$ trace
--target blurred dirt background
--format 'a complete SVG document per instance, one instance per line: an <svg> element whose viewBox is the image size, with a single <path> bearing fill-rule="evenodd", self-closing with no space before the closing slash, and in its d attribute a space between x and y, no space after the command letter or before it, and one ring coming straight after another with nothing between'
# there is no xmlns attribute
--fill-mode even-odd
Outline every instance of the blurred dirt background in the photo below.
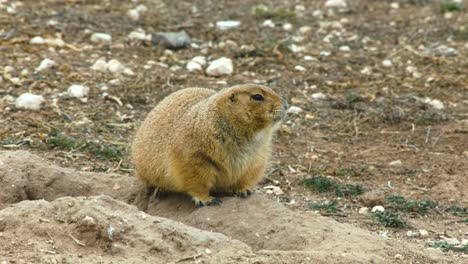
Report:
<svg viewBox="0 0 468 264"><path fill-rule="evenodd" d="M464 263L468 253L468 26L467 1L407 0L381 1L348 1L345 7L327 7L324 1L136 1L108 0L16 1L0 0L0 147L3 157L0 161L0 231L0 259L1 263L142 263L145 252L157 252L148 260L217 263L226 257L226 262L279 263L306 263L311 260L327 262L327 251L335 262ZM293 108L276 138L271 169L251 201L227 199L219 209L203 208L198 219L190 221L197 213L188 205L174 208L189 210L189 216L169 210L175 201L142 205L138 198L121 195L113 179L134 175L128 153L133 133L148 112L167 94L183 88L197 86L217 89L247 81L268 85L284 96ZM111 248L112 237L98 232L106 215L112 215L114 205L125 219L132 217L134 228L127 236L144 237L152 220L133 219L136 209L111 198L64 198L50 203L43 201L19 201L105 194L134 205L150 214L169 218L197 228L227 235L202 242L194 234L183 243L175 242L174 248L191 248L198 253L151 247L151 243L162 244L171 232L161 238L146 237L135 244L135 253L123 246L117 250ZM334 254L334 246L347 244L345 234L330 235L328 247L318 240L291 240L299 249L285 248L266 242L271 233L245 228L225 230L234 223L218 218L218 225L204 225L202 220L218 213L242 222L230 209L257 211L252 218L260 221L262 215L276 217L272 230L289 227L277 224L292 215L325 223L332 230L344 229L366 235L361 249L353 245L345 255ZM53 189L54 180L27 184L34 175L48 175L47 170L28 175L27 162L39 165L68 167L75 170L77 184L109 175L104 185L75 189L64 183ZM145 33L186 31L193 41L191 47L168 51L146 39L136 39L128 34L138 30ZM64 211L69 203L76 203L80 209L66 211L60 223L77 224L65 228L71 235L63 239L62 249L41 250L28 244L29 230L39 229L33 237L50 246L49 241L60 241L51 230L55 230L54 210ZM234 73L219 77L208 76L204 71L187 71L186 64L196 56L204 56L208 62L224 56L233 60ZM44 96L45 101L38 112L16 108L15 99L26 92ZM100 58L118 61L134 73L97 72L90 67ZM75 84L90 88L86 99L79 100L65 95L69 87ZM224 30L216 29L215 22L226 20L241 21L239 26ZM104 43L90 41L95 32L110 34L113 40ZM56 64L49 69L36 71L43 59L53 60ZM10 182L11 170L26 172L16 184ZM147 7L136 19L127 13L140 5ZM83 223L83 216L91 215L98 224ZM52 40L43 44L30 43L34 37ZM231 246L229 239L236 239L233 249L225 252L222 245ZM9 223L15 219L28 222L28 227ZM411 248L410 257L395 240ZM385 207L385 213L372 212L375 206ZM10 163L9 157L16 155L24 160ZM75 252L69 259L63 255L67 250ZM103 214L82 209L90 206ZM121 185L134 184L130 177ZM374 243L383 251L371 248ZM127 191L137 197L138 191ZM89 245L100 244L99 250ZM315 236L311 230L302 232ZM172 220L171 225L183 225Z"/></svg>

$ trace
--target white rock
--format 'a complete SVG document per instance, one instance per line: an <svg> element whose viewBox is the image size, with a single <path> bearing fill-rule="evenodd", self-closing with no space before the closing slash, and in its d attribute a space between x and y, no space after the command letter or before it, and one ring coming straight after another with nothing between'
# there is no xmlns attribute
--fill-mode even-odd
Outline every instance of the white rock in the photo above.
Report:
<svg viewBox="0 0 468 264"><path fill-rule="evenodd" d="M272 20L268 19L269 20L265 20L262 24L263 27L267 27L274 28L275 26L275 25Z"/></svg>
<svg viewBox="0 0 468 264"><path fill-rule="evenodd" d="M344 0L327 0L325 4L325 7L334 8L346 8L347 6L347 2Z"/></svg>
<svg viewBox="0 0 468 264"><path fill-rule="evenodd" d="M127 37L130 39L135 40L139 40L150 41L151 39L151 35L149 34L147 34L143 31L132 31Z"/></svg>
<svg viewBox="0 0 468 264"><path fill-rule="evenodd" d="M193 61L189 61L186 66L186 69L191 72L196 71L202 71L203 69L202 65L201 65L198 63Z"/></svg>
<svg viewBox="0 0 468 264"><path fill-rule="evenodd" d="M20 74L22 75L20 76L27 76L29 74L29 70L27 69L23 69Z"/></svg>
<svg viewBox="0 0 468 264"><path fill-rule="evenodd" d="M104 33L93 33L90 38L92 42L104 44L110 44L112 41L112 36L108 34Z"/></svg>
<svg viewBox="0 0 468 264"><path fill-rule="evenodd" d="M393 65L392 61L387 59L383 61L382 60L382 65L385 67L392 67Z"/></svg>
<svg viewBox="0 0 468 264"><path fill-rule="evenodd" d="M121 73L125 70L125 66L118 61L119 60L113 59L107 63L107 70L112 73Z"/></svg>
<svg viewBox="0 0 468 264"><path fill-rule="evenodd" d="M385 210L386 209L382 206L374 206L371 211L371 212L375 213L373 212L384 212Z"/></svg>
<svg viewBox="0 0 468 264"><path fill-rule="evenodd" d="M305 34L309 33L312 29L312 27L308 26L303 26L299 28L299 32L304 35Z"/></svg>
<svg viewBox="0 0 468 264"><path fill-rule="evenodd" d="M270 186L265 186L264 189L272 191L270 192L274 194L276 195L280 195L284 193L281 189L280 187L272 185L268 185Z"/></svg>
<svg viewBox="0 0 468 264"><path fill-rule="evenodd" d="M316 100L326 99L327 97L327 95L323 93L319 92L317 93L313 93L311 96L312 99L318 99Z"/></svg>
<svg viewBox="0 0 468 264"><path fill-rule="evenodd" d="M217 76L228 75L232 74L234 69L233 67L233 63L231 59L224 57L219 58L219 59L212 61L206 70L206 74L210 76Z"/></svg>
<svg viewBox="0 0 468 264"><path fill-rule="evenodd" d="M438 110L444 109L445 106L444 105L440 100L436 99L432 99L428 97L426 97L422 99L422 103L423 102L430 105L434 108Z"/></svg>
<svg viewBox="0 0 468 264"><path fill-rule="evenodd" d="M306 68L302 66L298 65L297 66L296 65L294 69L297 71L302 71L300 72L306 71Z"/></svg>
<svg viewBox="0 0 468 264"><path fill-rule="evenodd" d="M4 67L4 72L9 73L14 72L14 68L15 67L8 65Z"/></svg>
<svg viewBox="0 0 468 264"><path fill-rule="evenodd" d="M234 21L228 20L230 21L217 21L216 24L216 28L220 30L225 30L233 28L240 26L241 22L239 21Z"/></svg>
<svg viewBox="0 0 468 264"><path fill-rule="evenodd" d="M320 55L325 56L326 56L326 57L331 55L331 52L329 51L320 51Z"/></svg>
<svg viewBox="0 0 468 264"><path fill-rule="evenodd" d="M304 111L303 110L303 109L299 108L301 107L294 106L292 106L288 108L287 113L290 114L299 114Z"/></svg>
<svg viewBox="0 0 468 264"><path fill-rule="evenodd" d="M305 51L306 48L303 46L299 46L295 44L291 44L289 47L289 48L293 53L297 53Z"/></svg>
<svg viewBox="0 0 468 264"><path fill-rule="evenodd" d="M141 4L139 5L134 9L141 13L147 12L148 10L148 9L145 5Z"/></svg>
<svg viewBox="0 0 468 264"><path fill-rule="evenodd" d="M421 229L419 231L419 235L422 237L428 237L429 236L429 232L427 230Z"/></svg>
<svg viewBox="0 0 468 264"><path fill-rule="evenodd" d="M18 97L15 102L15 106L18 108L22 109L35 110L39 110L41 106L41 104L45 101L43 97L44 96L28 93L24 93Z"/></svg>
<svg viewBox="0 0 468 264"><path fill-rule="evenodd" d="M51 68L55 66L56 66L56 62L52 60L45 58L47 59L42 60L39 66L37 68L36 66L35 72L40 72Z"/></svg>
<svg viewBox="0 0 468 264"><path fill-rule="evenodd" d="M405 257L401 254L397 254L393 257L398 260L403 260L404 258Z"/></svg>
<svg viewBox="0 0 468 264"><path fill-rule="evenodd" d="M51 19L47 21L47 25L53 27L58 25L59 23L57 20Z"/></svg>
<svg viewBox="0 0 468 264"><path fill-rule="evenodd" d="M102 72L107 72L107 63L105 59L101 58L97 60L91 67L92 70Z"/></svg>
<svg viewBox="0 0 468 264"><path fill-rule="evenodd" d="M398 9L400 6L398 2L394 2L390 4L390 7L393 9Z"/></svg>
<svg viewBox="0 0 468 264"><path fill-rule="evenodd" d="M92 227L96 225L96 222L94 218L89 216L85 216L82 220L82 224L85 226Z"/></svg>
<svg viewBox="0 0 468 264"><path fill-rule="evenodd" d="M44 44L46 43L45 39L39 36L35 36L37 37L33 37L30 41L29 43L31 44L35 44L39 45Z"/></svg>
<svg viewBox="0 0 468 264"><path fill-rule="evenodd" d="M402 166L402 161L400 160L396 160L391 162L390 161L389 166L392 166L397 167Z"/></svg>
<svg viewBox="0 0 468 264"><path fill-rule="evenodd" d="M360 214L364 214L364 215L369 213L369 208L367 207L361 207L360 209L359 207L358 213Z"/></svg>
<svg viewBox="0 0 468 264"><path fill-rule="evenodd" d="M200 64L201 66L205 66L206 64L206 57L204 56L197 56L193 58L192 57L191 62L194 62Z"/></svg>
<svg viewBox="0 0 468 264"><path fill-rule="evenodd" d="M293 25L289 23L285 23L287 24L283 24L282 29L283 27L283 30L287 31L291 31L293 29Z"/></svg>
<svg viewBox="0 0 468 264"><path fill-rule="evenodd" d="M303 59L306 61L316 61L318 60L314 57L309 55L305 55Z"/></svg>
<svg viewBox="0 0 468 264"><path fill-rule="evenodd" d="M461 241L461 245L465 246L468 245L468 239L462 239Z"/></svg>
<svg viewBox="0 0 468 264"><path fill-rule="evenodd" d="M451 238L443 238L444 241L448 243L446 244L453 245L459 245L460 243L460 242L457 238L453 238L453 237Z"/></svg>
<svg viewBox="0 0 468 264"><path fill-rule="evenodd" d="M359 72L362 74L367 75L371 75L372 73L372 68L370 66L366 66Z"/></svg>
<svg viewBox="0 0 468 264"><path fill-rule="evenodd" d="M47 39L45 40L48 45L52 46L63 47L66 43L62 39L58 38L54 38L52 39Z"/></svg>
<svg viewBox="0 0 468 264"><path fill-rule="evenodd" d="M340 45L339 50L345 52L349 52L351 50L349 46L341 46Z"/></svg>
<svg viewBox="0 0 468 264"><path fill-rule="evenodd" d="M67 91L68 95L75 98L81 99L86 98L89 92L89 87L81 85L74 84L70 86Z"/></svg>
<svg viewBox="0 0 468 264"><path fill-rule="evenodd" d="M407 231L406 234L407 237L414 237L418 236L418 233L411 231Z"/></svg>
<svg viewBox="0 0 468 264"><path fill-rule="evenodd" d="M138 21L140 18L140 12L138 10L134 9L131 9L127 11L127 15L130 19L134 21Z"/></svg>
<svg viewBox="0 0 468 264"><path fill-rule="evenodd" d="M125 75L129 76L133 76L136 74L129 68L125 67L123 71L121 72Z"/></svg>

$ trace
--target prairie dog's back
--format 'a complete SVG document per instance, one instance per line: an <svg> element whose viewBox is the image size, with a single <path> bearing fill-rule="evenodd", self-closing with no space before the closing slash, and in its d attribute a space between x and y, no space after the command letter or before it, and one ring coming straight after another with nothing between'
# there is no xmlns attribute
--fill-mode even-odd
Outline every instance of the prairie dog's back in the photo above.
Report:
<svg viewBox="0 0 468 264"><path fill-rule="evenodd" d="M153 182L160 182L161 187L171 185L171 181L165 181L164 176L166 174L164 165L167 151L171 144L170 140L172 139L171 134L174 133L174 128L179 120L196 104L214 94L214 90L203 88L186 88L172 94L163 99L148 115L138 130L132 145L132 150L133 164L138 168L137 175L154 175ZM147 181L144 177L140 177L142 180Z"/></svg>

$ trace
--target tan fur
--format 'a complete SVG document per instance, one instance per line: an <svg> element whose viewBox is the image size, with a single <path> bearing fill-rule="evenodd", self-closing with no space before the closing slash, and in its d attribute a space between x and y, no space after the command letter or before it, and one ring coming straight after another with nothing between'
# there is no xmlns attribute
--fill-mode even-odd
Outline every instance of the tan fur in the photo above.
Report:
<svg viewBox="0 0 468 264"><path fill-rule="evenodd" d="M137 176L149 186L162 190L188 193L198 205L210 205L215 199L210 196L210 192L231 192L245 196L250 189L261 180L266 168L270 154L272 134L285 114L286 103L269 87L247 84L234 86L217 92L213 90L201 88L189 88L178 91L165 98L151 111L138 130L132 146L132 156ZM263 101L254 100L250 97L255 94L260 94L264 97Z"/></svg>

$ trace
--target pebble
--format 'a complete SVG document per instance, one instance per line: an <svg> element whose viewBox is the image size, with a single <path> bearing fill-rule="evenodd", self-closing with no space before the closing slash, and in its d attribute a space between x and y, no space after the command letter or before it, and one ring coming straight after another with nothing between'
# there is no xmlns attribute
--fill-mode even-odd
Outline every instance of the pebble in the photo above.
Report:
<svg viewBox="0 0 468 264"><path fill-rule="evenodd" d="M147 34L143 31L131 31L133 32L129 33L128 38L134 40L150 41L151 39L151 35Z"/></svg>
<svg viewBox="0 0 468 264"><path fill-rule="evenodd" d="M112 73L119 73L123 72L125 68L123 64L121 64L118 60L114 59L111 59L107 64L107 70Z"/></svg>
<svg viewBox="0 0 468 264"><path fill-rule="evenodd" d="M468 245L468 239L462 239L461 241L461 245L465 246Z"/></svg>
<svg viewBox="0 0 468 264"><path fill-rule="evenodd" d="M398 2L394 2L390 4L390 7L393 9L398 9L400 6Z"/></svg>
<svg viewBox="0 0 468 264"><path fill-rule="evenodd" d="M417 237L418 235L419 234L413 231L407 231L406 234L407 237Z"/></svg>
<svg viewBox="0 0 468 264"><path fill-rule="evenodd" d="M311 30L312 32L312 27L308 26L303 26L299 28L299 32L303 35L304 35L310 32Z"/></svg>
<svg viewBox="0 0 468 264"><path fill-rule="evenodd" d="M35 36L37 37L33 37L30 41L29 43L32 44L37 44L39 45L47 43L45 42L47 41L43 38L39 36Z"/></svg>
<svg viewBox="0 0 468 264"><path fill-rule="evenodd" d="M304 111L303 110L303 109L299 107L295 106L292 106L288 108L287 113L290 114L299 114Z"/></svg>
<svg viewBox="0 0 468 264"><path fill-rule="evenodd" d="M236 21L230 20L228 21L217 21L216 24L216 28L220 30L225 30L233 28L240 26L241 22L240 21Z"/></svg>
<svg viewBox="0 0 468 264"><path fill-rule="evenodd" d="M43 96L30 93L24 93L18 97L15 102L15 106L18 108L23 109L34 110L38 110L41 108L41 104L45 101L43 97Z"/></svg>
<svg viewBox="0 0 468 264"><path fill-rule="evenodd" d="M325 3L325 7L334 8L346 8L347 6L347 2L344 0L327 0Z"/></svg>
<svg viewBox="0 0 468 264"><path fill-rule="evenodd" d="M458 51L456 49L443 45L439 45L439 46L427 48L423 53L430 55L439 56L446 56L444 57L456 56L458 55Z"/></svg>
<svg viewBox="0 0 468 264"><path fill-rule="evenodd" d="M232 74L234 69L233 67L233 63L231 59L224 57L219 58L219 59L212 61L206 70L206 74L210 76L217 76L228 75Z"/></svg>
<svg viewBox="0 0 468 264"><path fill-rule="evenodd" d="M456 238L452 238L454 237L448 238L446 237L442 239L448 244L451 245L459 245L460 243L460 241Z"/></svg>
<svg viewBox="0 0 468 264"><path fill-rule="evenodd" d="M97 43L106 44L110 44L112 41L112 36L108 34L104 33L93 33L90 38L91 41Z"/></svg>
<svg viewBox="0 0 468 264"><path fill-rule="evenodd" d="M331 52L329 51L320 51L320 55L325 56L326 57L331 55Z"/></svg>
<svg viewBox="0 0 468 264"><path fill-rule="evenodd" d="M153 45L157 45L170 49L178 49L187 48L191 46L191 39L189 35L184 31L182 30L183 31L175 32L157 32L152 34L151 40L153 44Z"/></svg>
<svg viewBox="0 0 468 264"><path fill-rule="evenodd" d="M389 166L399 167L402 166L402 161L400 160L396 160L391 162L390 161Z"/></svg>
<svg viewBox="0 0 468 264"><path fill-rule="evenodd" d="M193 58L192 57L191 62L194 62L200 64L201 66L205 66L206 64L206 57L204 56L197 56Z"/></svg>
<svg viewBox="0 0 468 264"><path fill-rule="evenodd" d="M203 69L202 65L201 65L198 63L191 61L189 61L186 66L186 68L189 72L198 71L202 71Z"/></svg>
<svg viewBox="0 0 468 264"><path fill-rule="evenodd" d="M295 44L291 44L289 47L290 50L294 53L299 53L304 51L307 49L303 46L299 46Z"/></svg>
<svg viewBox="0 0 468 264"><path fill-rule="evenodd" d="M107 72L107 62L102 58L101 58L97 60L91 67L92 70L102 72Z"/></svg>
<svg viewBox="0 0 468 264"><path fill-rule="evenodd" d="M403 255L399 254L397 254L393 257L398 260L403 260L404 259Z"/></svg>
<svg viewBox="0 0 468 264"><path fill-rule="evenodd" d="M303 59L306 61L316 61L318 60L314 57L309 55L305 55Z"/></svg>
<svg viewBox="0 0 468 264"><path fill-rule="evenodd" d="M136 7L132 9L128 10L127 15L129 17L134 21L138 21L140 18L141 14L146 12L148 9L145 5L141 4Z"/></svg>
<svg viewBox="0 0 468 264"><path fill-rule="evenodd" d="M85 216L82 220L82 224L85 226L90 227L92 227L96 225L96 222L94 218L89 216Z"/></svg>
<svg viewBox="0 0 468 264"><path fill-rule="evenodd" d="M371 75L372 73L372 68L370 66L366 66L359 72L362 74L367 75Z"/></svg>
<svg viewBox="0 0 468 264"><path fill-rule="evenodd" d="M304 72L302 71L306 71L306 68L302 66L298 65L296 66L295 66L294 70Z"/></svg>
<svg viewBox="0 0 468 264"><path fill-rule="evenodd" d="M422 102L430 105L434 108L438 110L444 109L445 108L444 103L437 99L432 99L428 97L426 97L422 99Z"/></svg>
<svg viewBox="0 0 468 264"><path fill-rule="evenodd" d="M364 215L369 213L369 208L367 207L362 207L360 208L359 208L358 212L359 214L363 214Z"/></svg>
<svg viewBox="0 0 468 264"><path fill-rule="evenodd" d="M382 65L385 67L392 67L393 65L392 61L387 59L383 61L382 60Z"/></svg>
<svg viewBox="0 0 468 264"><path fill-rule="evenodd" d="M323 93L319 92L317 93L313 93L311 96L312 99L321 100L326 99L327 97L327 95Z"/></svg>
<svg viewBox="0 0 468 264"><path fill-rule="evenodd" d="M349 52L351 50L349 46L342 46L338 48L340 49L338 50L345 52Z"/></svg>
<svg viewBox="0 0 468 264"><path fill-rule="evenodd" d="M272 185L268 185L270 186L266 186L263 188L270 191L272 191L267 193L272 193L276 195L281 195L285 193L281 190L281 188L280 187Z"/></svg>
<svg viewBox="0 0 468 264"><path fill-rule="evenodd" d="M51 68L55 66L56 66L56 62L50 59L46 58L47 59L42 60L38 67L35 68L35 72L40 72Z"/></svg>
<svg viewBox="0 0 468 264"><path fill-rule="evenodd" d="M382 206L374 206L371 211L371 212L375 213L373 212L384 212L385 210L386 209Z"/></svg>
<svg viewBox="0 0 468 264"><path fill-rule="evenodd" d="M263 27L267 27L274 28L275 26L275 25L272 20L268 19L269 20L265 20L262 24Z"/></svg>
<svg viewBox="0 0 468 264"><path fill-rule="evenodd" d="M427 230L421 229L419 231L419 235L422 237L428 237L429 236L429 232Z"/></svg>
<svg viewBox="0 0 468 264"><path fill-rule="evenodd" d="M106 62L104 58L99 58L91 67L92 70L102 72L109 72L115 74L119 74L121 73L128 76L132 76L136 74L131 70L132 69L126 67L116 59L113 59L108 62Z"/></svg>
<svg viewBox="0 0 468 264"><path fill-rule="evenodd" d="M293 25L289 23L285 23L287 24L283 24L282 29L283 27L283 30L287 31L291 31L293 29Z"/></svg>
<svg viewBox="0 0 468 264"><path fill-rule="evenodd" d="M73 84L75 85L71 85L68 89L67 92L69 96L79 99L83 99L86 98L89 92L89 87L81 85Z"/></svg>

